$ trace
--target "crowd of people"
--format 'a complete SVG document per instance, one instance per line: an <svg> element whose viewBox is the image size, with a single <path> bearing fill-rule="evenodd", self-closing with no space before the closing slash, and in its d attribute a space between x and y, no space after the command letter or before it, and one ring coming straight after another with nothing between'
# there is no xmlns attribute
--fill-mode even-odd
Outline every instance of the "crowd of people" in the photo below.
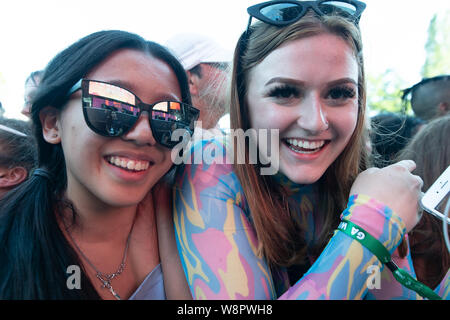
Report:
<svg viewBox="0 0 450 320"><path fill-rule="evenodd" d="M30 121L0 118L0 299L412 299L450 299L450 252L445 243L441 220L420 210L420 197L450 164L450 84L448 74L426 79L406 90L414 114L382 114L369 118L364 63L359 23L366 5L358 0L335 1L270 1L248 7L249 25L238 40L234 55L203 35L181 34L161 45L126 31L101 31L85 36L56 55L43 70L32 72L26 81L23 113ZM230 131L219 129L218 122L226 114L230 113ZM277 174L261 174L271 161L277 161ZM376 287L369 282L375 269L380 272ZM181 152L186 161L175 166L173 158ZM399 272L416 284L414 288L398 277ZM186 137L192 138L187 148L177 148ZM213 133L194 139L199 129Z"/></svg>

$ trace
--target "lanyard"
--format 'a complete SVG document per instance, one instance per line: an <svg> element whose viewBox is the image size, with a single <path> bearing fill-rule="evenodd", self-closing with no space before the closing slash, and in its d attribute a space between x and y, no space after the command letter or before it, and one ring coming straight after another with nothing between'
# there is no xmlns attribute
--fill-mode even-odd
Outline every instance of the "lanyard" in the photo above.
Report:
<svg viewBox="0 0 450 320"><path fill-rule="evenodd" d="M341 231L359 242L370 251L392 272L395 279L404 286L414 291L423 297L432 300L441 300L443 299L431 289L411 276L408 272L398 267L392 260L389 252L382 244L382 243L368 233L362 228L347 220L342 220L337 229Z"/></svg>

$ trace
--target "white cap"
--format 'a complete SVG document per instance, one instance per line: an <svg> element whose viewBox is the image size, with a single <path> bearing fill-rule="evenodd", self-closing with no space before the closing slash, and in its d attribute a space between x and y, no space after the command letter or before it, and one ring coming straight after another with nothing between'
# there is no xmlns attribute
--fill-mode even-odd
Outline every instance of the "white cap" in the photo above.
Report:
<svg viewBox="0 0 450 320"><path fill-rule="evenodd" d="M178 34L167 41L165 45L171 50L180 61L185 70L189 70L201 63L214 63L232 62L232 52L222 47L216 42L214 40L203 35L190 33L185 33L183 34Z"/></svg>

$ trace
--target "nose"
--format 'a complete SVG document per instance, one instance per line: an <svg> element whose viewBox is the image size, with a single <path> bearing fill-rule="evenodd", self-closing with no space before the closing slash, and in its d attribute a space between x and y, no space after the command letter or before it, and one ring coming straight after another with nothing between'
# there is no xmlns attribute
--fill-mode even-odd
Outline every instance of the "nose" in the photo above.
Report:
<svg viewBox="0 0 450 320"><path fill-rule="evenodd" d="M298 108L299 112L297 122L300 127L311 134L316 135L328 129L329 125L324 107L321 100L319 94L310 93L312 94L306 96Z"/></svg>
<svg viewBox="0 0 450 320"><path fill-rule="evenodd" d="M156 141L154 137L150 126L149 115L147 111L144 111L140 116L138 120L132 129L122 136L122 139L125 140L130 141L138 145L155 145Z"/></svg>

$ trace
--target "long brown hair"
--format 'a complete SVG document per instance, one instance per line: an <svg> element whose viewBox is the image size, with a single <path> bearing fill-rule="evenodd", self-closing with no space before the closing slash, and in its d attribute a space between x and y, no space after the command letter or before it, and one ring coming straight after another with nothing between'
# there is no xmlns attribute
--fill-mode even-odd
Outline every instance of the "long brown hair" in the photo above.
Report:
<svg viewBox="0 0 450 320"><path fill-rule="evenodd" d="M417 133L404 150L399 154L399 160L406 159L410 159L416 162L416 168L414 173L422 178L423 182L423 190L427 190L439 176L450 164L450 144L448 138L450 135L450 115L437 119L429 123ZM450 255L446 247L443 235L442 221L428 213L423 213L421 220L418 224L409 234L410 249L418 279L434 289L445 275L450 267ZM446 202L444 202L439 209L443 212Z"/></svg>
<svg viewBox="0 0 450 320"><path fill-rule="evenodd" d="M246 99L249 71L274 50L283 44L294 40L327 33L339 36L352 48L359 67L358 86L359 105L357 125L349 142L344 150L318 181L318 188L320 199L317 210L323 215L323 227L311 254L316 256L322 251L338 224L340 212L345 209L352 183L358 174L367 167L367 157L364 145L366 89L362 53L362 43L358 26L342 17L332 16L319 17L308 14L295 23L283 28L273 26L259 22L252 26L250 36L242 35L234 54L234 63L231 82L231 96L230 107L231 129L250 129L250 123ZM288 266L303 262L306 255L305 229L295 220L294 213L288 202L289 191L274 181L272 177L258 174L258 165L248 163L239 164L235 160L235 172L240 181L246 197L259 243L258 252L265 257L270 265ZM238 142L235 146L235 155L244 151L248 161L248 148ZM245 43L246 48L245 53L242 47Z"/></svg>

